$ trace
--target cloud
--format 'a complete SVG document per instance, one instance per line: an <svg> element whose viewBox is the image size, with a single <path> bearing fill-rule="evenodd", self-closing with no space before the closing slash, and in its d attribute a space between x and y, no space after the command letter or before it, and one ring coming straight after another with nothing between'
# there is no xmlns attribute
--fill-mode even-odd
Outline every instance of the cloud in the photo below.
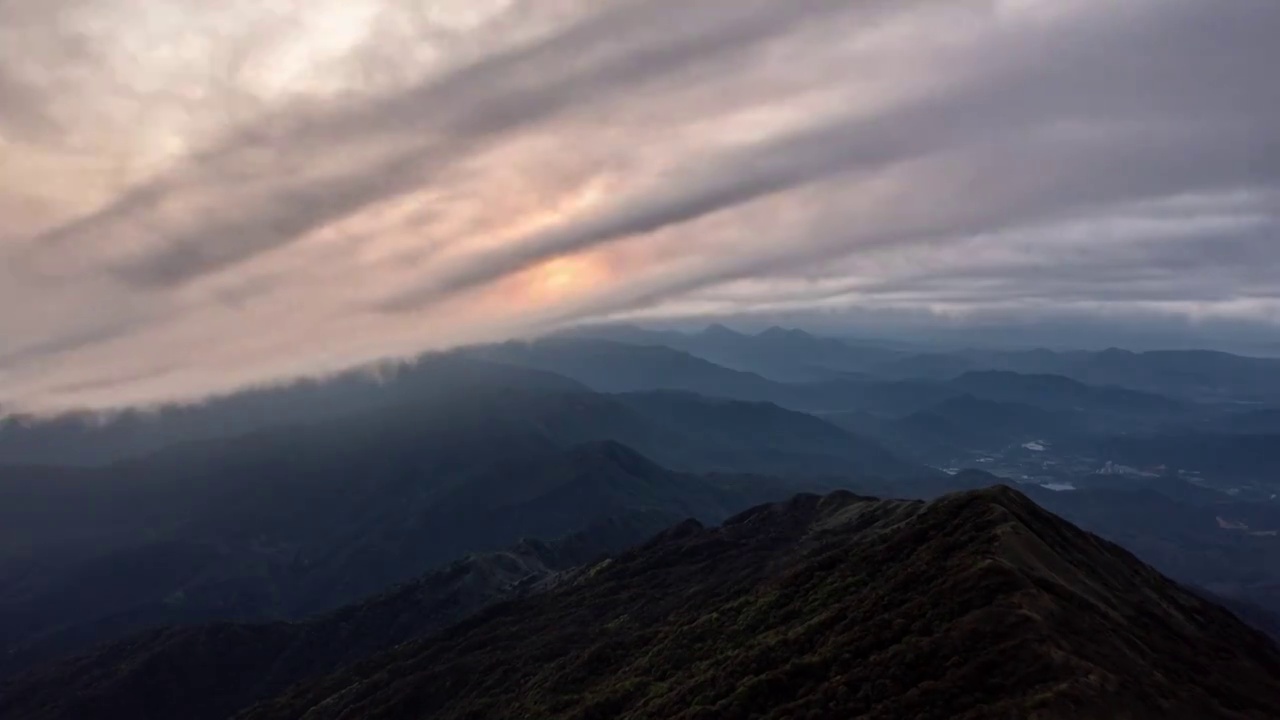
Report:
<svg viewBox="0 0 1280 720"><path fill-rule="evenodd" d="M1037 0L881 2L661 0L444 2L320 2L191 4L191 13L145 15L137 0L79 0L59 14L9 0L0 9L22 51L0 51L0 141L16 161L0 168L0 209L16 218L0 238L0 405L39 409L185 398L376 359L617 316L827 313L852 306L949 318L1044 313L1057 302L1099 315L1149 314L1278 323L1275 271L1280 263L1280 91L1269 78L1280 8L1268 0L1135 0L1119 8L1102 0L1063 4Z"/></svg>
<svg viewBox="0 0 1280 720"><path fill-rule="evenodd" d="M53 230L38 240L40 245L79 246L109 242L112 236L153 236L153 243L112 266L123 281L144 286L179 284L298 240L308 232L383 199L411 192L437 180L450 167L484 150L495 139L640 85L648 79L746 47L837 5L830 0L803 0L785 5L754 0L727 7L722 3L692 2L681 10L682 23L672 28L660 3L620 2L555 36L487 58L445 75L353 107L328 102L316 111L275 119L275 124L236 132L195 161L134 189L100 211ZM324 157L341 153L336 163Z"/></svg>

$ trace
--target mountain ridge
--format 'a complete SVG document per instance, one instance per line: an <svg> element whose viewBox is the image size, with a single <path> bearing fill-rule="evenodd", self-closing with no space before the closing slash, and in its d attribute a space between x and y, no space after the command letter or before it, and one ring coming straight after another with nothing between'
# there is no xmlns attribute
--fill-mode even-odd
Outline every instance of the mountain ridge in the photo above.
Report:
<svg viewBox="0 0 1280 720"><path fill-rule="evenodd" d="M607 439L559 445L509 415L492 424L483 412L470 421L462 412L445 419L451 430L423 435L412 414L384 419L392 429L356 418L357 432L307 429L305 443L288 433L255 439L245 454L217 455L187 464L185 451L161 459L165 474L75 477L53 495L29 494L43 483L14 483L0 476L0 496L11 500L0 517L31 518L15 527L1 521L11 541L32 537L30 549L0 558L0 568L14 581L0 585L0 676L36 662L156 624L225 620L295 619L351 602L469 552L496 550L525 537L557 537L597 520L645 509L718 521L738 509L806 489L832 490L848 480L837 476L785 479L764 474L679 472L666 469L620 443ZM102 522L75 535L47 535L77 513L67 498L80 498L84 513ZM99 489L114 501L107 517ZM591 420L570 407L578 425ZM533 418L549 421L541 410Z"/></svg>
<svg viewBox="0 0 1280 720"><path fill-rule="evenodd" d="M608 520L551 542L527 538L503 551L472 554L418 578L357 603L303 621L248 624L227 622L157 628L94 648L91 652L47 665L0 683L0 717L35 716L83 720L102 718L217 720L309 677L323 676L365 656L430 633L487 605L531 591L558 573L622 550L645 539L675 520L675 516L654 512L639 512ZM216 670L233 659L236 666L231 673ZM163 674L165 687L151 682Z"/></svg>
<svg viewBox="0 0 1280 720"><path fill-rule="evenodd" d="M998 716L1263 718L1280 712L1280 650L1261 633L1138 562L1133 556L1046 513L1013 489L999 488L950 495L933 502L868 500L851 494L807 495L746 511L713 530L688 524L599 566L551 592L496 606L427 640L411 643L248 710L245 720L288 718L510 717L551 716L571 718L902 717L974 718Z"/></svg>

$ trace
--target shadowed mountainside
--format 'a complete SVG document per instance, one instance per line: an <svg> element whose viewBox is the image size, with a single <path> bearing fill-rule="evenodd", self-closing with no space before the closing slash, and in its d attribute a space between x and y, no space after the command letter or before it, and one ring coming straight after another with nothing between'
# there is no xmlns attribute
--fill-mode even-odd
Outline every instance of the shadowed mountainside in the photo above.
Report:
<svg viewBox="0 0 1280 720"><path fill-rule="evenodd" d="M1272 718L1280 714L1280 650L1262 634L1142 564L1126 552L1044 512L1016 491L1003 487L948 496L932 503L870 500L844 493L755 508L713 530L685 522L636 550L585 570L551 591L491 608L433 637L405 645L316 682L304 684L241 715L248 720L411 717L716 718L865 717L869 718L1118 717Z"/></svg>
<svg viewBox="0 0 1280 720"><path fill-rule="evenodd" d="M426 355L412 361L390 363L318 379L303 379L285 385L251 389L189 405L178 404L105 413L73 413L51 418L40 418L0 415L0 465L100 465L149 454L177 444L234 437L274 427L330 421L341 417L412 404L424 410L449 408L472 393L503 387L550 393L584 392L587 388L567 378L538 370L484 362L451 353Z"/></svg>
<svg viewBox="0 0 1280 720"><path fill-rule="evenodd" d="M645 540L679 518L655 510L609 520L550 543L529 539L501 552L473 554L380 595L304 622L253 624L223 622L148 631L99 648L87 654L50 665L0 686L0 718L30 717L87 720L102 718L217 720L282 691L301 680L322 676L371 654L436 631L496 601L537 590L555 574L594 561Z"/></svg>
<svg viewBox="0 0 1280 720"><path fill-rule="evenodd" d="M136 465L73 471L71 477L0 478L0 494L9 499L0 515L16 519L5 527L7 551L0 561L0 677L37 662L156 625L222 620L294 619L351 602L471 552L497 550L525 537L556 537L603 519L647 510L716 522L745 507L802 491L841 488L839 479L788 480L756 475L697 475L668 471L617 442L599 441L564 447L545 432L533 432L527 418L472 407L433 424L410 414L388 414L259 435L219 447L182 448ZM589 423L590 415L574 412L566 417ZM534 415L544 426L552 421L544 414Z"/></svg>

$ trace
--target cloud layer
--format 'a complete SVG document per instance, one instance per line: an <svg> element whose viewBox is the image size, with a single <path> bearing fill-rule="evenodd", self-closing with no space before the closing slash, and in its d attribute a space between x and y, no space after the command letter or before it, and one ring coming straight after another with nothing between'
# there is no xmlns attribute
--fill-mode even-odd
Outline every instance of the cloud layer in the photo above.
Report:
<svg viewBox="0 0 1280 720"><path fill-rule="evenodd" d="M1280 85L1274 82L1280 7L1271 0L1160 0L1052 2L1041 0L736 0L514 0L186 1L161 8L142 0L0 1L0 394L0 407L39 411L189 398L427 349L539 332L569 323L617 317L883 312L954 318L1035 317L1048 312L1247 323L1269 333L1280 323Z"/></svg>

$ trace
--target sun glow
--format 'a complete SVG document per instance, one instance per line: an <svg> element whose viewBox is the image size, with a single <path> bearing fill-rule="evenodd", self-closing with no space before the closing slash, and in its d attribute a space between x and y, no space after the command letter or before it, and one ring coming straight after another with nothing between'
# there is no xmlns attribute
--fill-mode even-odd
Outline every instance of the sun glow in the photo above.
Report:
<svg viewBox="0 0 1280 720"><path fill-rule="evenodd" d="M535 303L554 302L585 293L597 288L608 279L608 268L602 260L589 256L565 256L550 260L531 269L524 294Z"/></svg>

